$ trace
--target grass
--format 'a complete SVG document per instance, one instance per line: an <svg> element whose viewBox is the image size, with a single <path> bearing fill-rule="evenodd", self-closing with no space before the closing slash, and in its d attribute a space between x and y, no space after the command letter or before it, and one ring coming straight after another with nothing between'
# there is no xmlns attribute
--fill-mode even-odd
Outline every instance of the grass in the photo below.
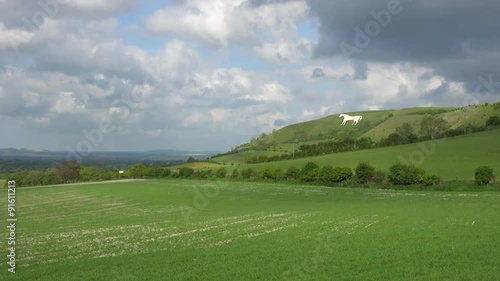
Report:
<svg viewBox="0 0 500 281"><path fill-rule="evenodd" d="M414 192L361 189L349 189L280 184L204 181L189 180L155 180L146 182L139 182L25 189L18 189L17 267L15 276L8 273L5 261L0 267L2 280L57 280L281 280L287 279L334 280L495 280L500 278L500 227L500 194L491 192L473 193ZM7 237L6 227L1 227L0 236ZM5 224L6 210L0 217Z"/></svg>
<svg viewBox="0 0 500 281"><path fill-rule="evenodd" d="M1 189L4 185L6 181L5 179L0 179L0 187Z"/></svg>
<svg viewBox="0 0 500 281"><path fill-rule="evenodd" d="M492 130L484 132L462 136L439 140L435 142L426 142L397 146L350 152L333 154L282 161L272 162L257 164L241 164L242 168L250 167L257 170L261 169L266 165L270 165L274 167L280 167L285 169L292 166L299 167L303 167L307 162L312 161L322 166L326 165L355 167L359 162L369 162L377 168L387 171L390 166L400 161L408 161L420 166L427 171L437 175L446 180L459 179L472 179L476 168L484 165L491 166L498 176L500 172L500 146L497 144L500 139L500 130Z"/></svg>
<svg viewBox="0 0 500 281"><path fill-rule="evenodd" d="M234 164L238 163L242 163L244 162L246 157L256 155L257 152L259 154L257 155L262 155L271 156L283 154L283 152L277 151L255 151L251 150L249 151L245 151L234 154L227 155L215 158L215 160L219 163L224 163L229 164L234 163Z"/></svg>

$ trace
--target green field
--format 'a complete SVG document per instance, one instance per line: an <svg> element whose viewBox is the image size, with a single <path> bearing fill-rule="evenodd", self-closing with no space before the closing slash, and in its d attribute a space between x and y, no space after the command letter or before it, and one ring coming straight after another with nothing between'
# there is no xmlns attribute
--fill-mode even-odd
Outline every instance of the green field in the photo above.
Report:
<svg viewBox="0 0 500 281"><path fill-rule="evenodd" d="M6 262L1 263L0 280L272 280L499 280L500 273L500 194L488 192L475 193L411 192L364 189L348 189L298 185L184 180L154 180L146 182L138 182L17 189L17 266L15 275L8 273ZM6 224L5 189L3 192L1 220ZM0 236L7 237L6 227L1 227Z"/></svg>
<svg viewBox="0 0 500 281"><path fill-rule="evenodd" d="M500 172L500 130L493 130L484 132L451 138L438 140L434 142L424 142L405 145L379 148L360 151L323 155L314 157L300 158L292 160L272 162L257 164L242 164L241 167L245 168L249 167L258 170L262 169L266 165L271 165L275 167L287 168L293 166L300 168L304 166L307 162L312 161L320 165L347 166L353 168L359 163L364 161L369 162L377 168L387 171L390 166L400 161L406 161L419 166L429 172L437 175L447 180L456 179L472 179L476 168L484 165L491 166L497 174ZM238 160L229 158L233 155L226 156L225 161Z"/></svg>

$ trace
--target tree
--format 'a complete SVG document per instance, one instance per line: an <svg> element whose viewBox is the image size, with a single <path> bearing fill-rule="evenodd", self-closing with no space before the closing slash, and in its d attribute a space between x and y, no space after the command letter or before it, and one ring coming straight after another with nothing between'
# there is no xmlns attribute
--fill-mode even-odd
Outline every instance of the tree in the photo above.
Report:
<svg viewBox="0 0 500 281"><path fill-rule="evenodd" d="M29 173L29 171L25 170L24 171L20 171L12 174L9 174L7 178L10 180L8 181L15 181L16 185L16 187L21 187L26 186L25 180Z"/></svg>
<svg viewBox="0 0 500 281"><path fill-rule="evenodd" d="M73 160L66 160L59 165L57 169L57 175L61 183L65 183L74 182L78 181L80 178L80 167L77 161Z"/></svg>
<svg viewBox="0 0 500 281"><path fill-rule="evenodd" d="M427 139L434 139L440 135L441 135L449 128L449 124L444 120L445 119L429 116L423 118L420 124L420 131L422 136Z"/></svg>
<svg viewBox="0 0 500 281"><path fill-rule="evenodd" d="M136 163L138 164L133 165L131 169L130 170L130 174L132 178L142 178L146 173L146 167L145 165L141 163Z"/></svg>
<svg viewBox="0 0 500 281"><path fill-rule="evenodd" d="M187 159L187 163L197 162L195 161L197 160L192 157L190 157Z"/></svg>
<svg viewBox="0 0 500 281"><path fill-rule="evenodd" d="M57 171L54 169L50 169L45 172L42 180L42 184L44 185L48 185L57 184L59 183L57 175Z"/></svg>
<svg viewBox="0 0 500 281"><path fill-rule="evenodd" d="M381 146L390 146L403 144L404 142L403 138L398 134L396 133L391 133L388 137L381 140L380 143Z"/></svg>
<svg viewBox="0 0 500 281"><path fill-rule="evenodd" d="M475 171L475 184L478 185L485 185L490 183L494 178L493 170L491 167L485 166L480 166L482 167L478 167Z"/></svg>
<svg viewBox="0 0 500 281"><path fill-rule="evenodd" d="M369 163L363 162L359 163L355 169L355 171L356 181L361 184L364 184L373 181L375 176L375 167L371 166Z"/></svg>
<svg viewBox="0 0 500 281"><path fill-rule="evenodd" d="M396 134L398 134L401 138L403 143L410 143L414 142L418 140L418 138L414 131L414 129L407 121L400 126L396 128Z"/></svg>
<svg viewBox="0 0 500 281"><path fill-rule="evenodd" d="M104 178L104 174L107 172L102 169L93 167L83 166L83 164L80 168L80 181L88 182L89 181L94 181L103 180Z"/></svg>
<svg viewBox="0 0 500 281"><path fill-rule="evenodd" d="M36 186L41 185L43 180L44 174L42 171L34 170L33 170L29 172L24 179L23 182L25 186Z"/></svg>
<svg viewBox="0 0 500 281"><path fill-rule="evenodd" d="M499 117L495 115L496 116L491 116L486 122L486 126L493 126L500 125L500 119Z"/></svg>

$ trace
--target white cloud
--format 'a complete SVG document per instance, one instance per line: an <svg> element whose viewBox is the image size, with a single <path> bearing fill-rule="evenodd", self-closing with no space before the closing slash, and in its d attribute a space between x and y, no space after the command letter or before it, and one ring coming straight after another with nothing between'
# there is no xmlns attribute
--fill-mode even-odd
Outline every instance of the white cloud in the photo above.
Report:
<svg viewBox="0 0 500 281"><path fill-rule="evenodd" d="M306 19L309 11L307 3L301 0L267 4L255 6L251 5L250 0L216 0L212 1L198 0L189 0L180 5L170 5L148 17L145 24L148 31L159 34L171 34L181 37L200 40L211 45L226 46L231 43L258 39L257 33L271 34L274 38L290 38L297 33L297 23Z"/></svg>
<svg viewBox="0 0 500 281"><path fill-rule="evenodd" d="M6 29L3 23L0 22L0 50L4 50L10 48L17 48L21 45L26 44L34 37L34 33L21 29Z"/></svg>
<svg viewBox="0 0 500 281"><path fill-rule="evenodd" d="M384 107L385 104L397 102L397 100L410 99L418 100L418 98L429 92L437 90L445 81L443 77L434 75L428 79L420 79L422 75L432 72L432 69L401 64L377 64L368 64L368 74L366 80L352 80L348 83L358 92L358 97L360 101L367 108L376 109Z"/></svg>
<svg viewBox="0 0 500 281"><path fill-rule="evenodd" d="M286 104L290 102L292 100L292 96L290 92L287 88L275 81L270 83L264 84L261 88L261 92L257 97L253 98L259 101L274 102L276 102Z"/></svg>
<svg viewBox="0 0 500 281"><path fill-rule="evenodd" d="M55 114L74 113L72 114L82 112L85 110L85 105L81 105L77 104L76 99L73 93L71 92L63 92L59 94L59 97L51 109L51 112Z"/></svg>
<svg viewBox="0 0 500 281"><path fill-rule="evenodd" d="M223 121L227 120L231 115L231 111L227 109L218 108L210 111L211 117L212 115L212 120L217 123Z"/></svg>
<svg viewBox="0 0 500 281"><path fill-rule="evenodd" d="M217 0L213 1L195 0L185 1L183 6L168 6L162 10L156 12L146 20L146 27L149 31L157 33L167 33L194 38L198 38L210 44L219 45L227 45L229 40L241 37L241 33L237 32L238 24L232 25L232 21L238 21L236 14L238 13L238 8L244 4L247 0Z"/></svg>

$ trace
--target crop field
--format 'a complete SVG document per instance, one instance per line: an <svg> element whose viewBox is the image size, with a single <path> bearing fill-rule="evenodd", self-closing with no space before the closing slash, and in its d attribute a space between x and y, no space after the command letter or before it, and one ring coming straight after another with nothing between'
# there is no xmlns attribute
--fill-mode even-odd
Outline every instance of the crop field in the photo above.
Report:
<svg viewBox="0 0 500 281"><path fill-rule="evenodd" d="M7 264L2 262L0 280L278 280L499 280L500 273L500 193L489 192L475 193L413 192L364 189L349 189L288 184L217 181L173 180L99 184L17 189L17 259L16 274L7 276ZM2 190L2 210L6 209L6 191ZM8 236L5 225L0 232L3 238ZM5 224L7 212L2 212L0 217Z"/></svg>

